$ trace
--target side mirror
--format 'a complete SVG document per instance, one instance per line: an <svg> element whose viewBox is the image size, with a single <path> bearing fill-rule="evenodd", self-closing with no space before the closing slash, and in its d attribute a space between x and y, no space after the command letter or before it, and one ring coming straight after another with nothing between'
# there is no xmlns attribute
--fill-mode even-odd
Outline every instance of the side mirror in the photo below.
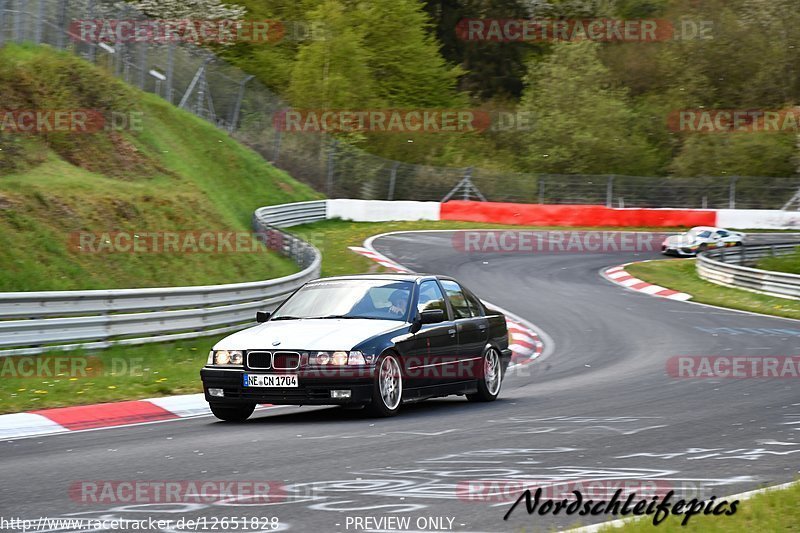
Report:
<svg viewBox="0 0 800 533"><path fill-rule="evenodd" d="M445 315L443 310L426 310L416 316L412 323L409 331L412 333L416 333L420 330L422 325L427 324L442 323L445 319Z"/></svg>
<svg viewBox="0 0 800 533"><path fill-rule="evenodd" d="M429 310L423 311L420 315L421 323L424 324L442 323L445 319L444 311L438 309L436 310Z"/></svg>
<svg viewBox="0 0 800 533"><path fill-rule="evenodd" d="M258 323L262 323L267 322L271 315L271 313L262 311L257 311L256 314L256 320Z"/></svg>

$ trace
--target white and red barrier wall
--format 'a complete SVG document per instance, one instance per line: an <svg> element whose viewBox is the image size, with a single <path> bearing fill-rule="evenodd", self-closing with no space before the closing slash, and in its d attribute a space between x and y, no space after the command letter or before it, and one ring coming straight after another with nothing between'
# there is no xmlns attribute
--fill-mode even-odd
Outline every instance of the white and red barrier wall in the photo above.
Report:
<svg viewBox="0 0 800 533"><path fill-rule="evenodd" d="M688 227L704 225L743 229L787 229L800 228L800 212L767 210L624 208L619 209L596 205L547 205L468 201L430 202L333 199L327 201L327 218L369 222L409 220L452 220L517 225L551 226L664 227Z"/></svg>

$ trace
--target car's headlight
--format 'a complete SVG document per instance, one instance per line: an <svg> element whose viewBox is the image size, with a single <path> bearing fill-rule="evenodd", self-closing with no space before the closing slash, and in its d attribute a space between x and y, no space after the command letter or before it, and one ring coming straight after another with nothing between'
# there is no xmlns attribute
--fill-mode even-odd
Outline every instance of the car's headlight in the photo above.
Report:
<svg viewBox="0 0 800 533"><path fill-rule="evenodd" d="M238 350L213 350L209 353L208 362L209 365L216 365L239 366L243 365L243 352Z"/></svg>
<svg viewBox="0 0 800 533"><path fill-rule="evenodd" d="M327 350L309 354L309 365L332 366L367 365L367 359L372 359L369 356L365 357L361 351L337 351L331 352Z"/></svg>

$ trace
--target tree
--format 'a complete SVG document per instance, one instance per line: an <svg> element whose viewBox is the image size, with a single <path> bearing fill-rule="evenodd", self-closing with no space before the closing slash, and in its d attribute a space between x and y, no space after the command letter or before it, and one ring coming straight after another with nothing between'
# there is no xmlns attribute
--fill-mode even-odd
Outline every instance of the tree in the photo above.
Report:
<svg viewBox="0 0 800 533"><path fill-rule="evenodd" d="M447 64L440 52L440 45L430 33L430 21L421 4L416 0L372 0L365 3L357 3L352 12L354 17L364 32L364 44L370 52L369 66L379 97L390 105L406 107L440 107L452 105L457 101L455 87L458 76L463 73L460 69Z"/></svg>
<svg viewBox="0 0 800 533"><path fill-rule="evenodd" d="M526 19L531 13L523 0L426 0L425 7L433 23L432 32L442 45L441 54L449 62L460 66L464 72L460 77L458 87L476 98L486 100L494 98L517 100L522 93L526 59L533 55L541 54L545 47L539 43L473 41L465 39L457 31L460 21L467 19Z"/></svg>
<svg viewBox="0 0 800 533"><path fill-rule="evenodd" d="M542 63L531 63L527 80L528 85L520 104L520 110L532 113L535 121L534 129L519 136L524 154L521 158L526 168L537 172L562 173L652 175L659 166L655 152L637 128L637 116L630 106L625 88L614 87L609 70L598 60L598 43L584 41L555 44L552 55Z"/></svg>
<svg viewBox="0 0 800 533"><path fill-rule="evenodd" d="M348 108L353 109L366 107L379 101L369 66L372 54L366 50L365 43L364 27L353 23L352 18L341 3L334 0L327 0L309 15L309 20L319 28L320 36L301 47L292 71L288 92L289 98L294 107Z"/></svg>
<svg viewBox="0 0 800 533"><path fill-rule="evenodd" d="M685 141L681 151L672 163L671 169L675 175L691 177L700 176L744 176L787 177L794 174L793 158L795 151L795 136L789 133L722 133L692 134Z"/></svg>

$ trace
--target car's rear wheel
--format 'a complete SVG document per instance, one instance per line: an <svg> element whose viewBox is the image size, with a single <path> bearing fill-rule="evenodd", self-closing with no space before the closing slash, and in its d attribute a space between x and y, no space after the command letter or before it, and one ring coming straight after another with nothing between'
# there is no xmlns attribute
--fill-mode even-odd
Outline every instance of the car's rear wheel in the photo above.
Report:
<svg viewBox="0 0 800 533"><path fill-rule="evenodd" d="M402 400L403 379L399 360L396 355L390 353L381 357L376 366L376 372L371 404L369 410L372 415L382 417L388 417L396 415L399 411Z"/></svg>
<svg viewBox="0 0 800 533"><path fill-rule="evenodd" d="M219 419L228 422L242 422L248 419L250 415L254 412L255 404L246 404L233 406L227 405L220 405L210 404L210 408L213 414Z"/></svg>
<svg viewBox="0 0 800 533"><path fill-rule="evenodd" d="M491 347L486 350L483 359L483 372L482 378L477 381L477 393L467 395L467 400L475 402L486 402L493 401L498 397L502 382L502 368L499 354L496 349Z"/></svg>

